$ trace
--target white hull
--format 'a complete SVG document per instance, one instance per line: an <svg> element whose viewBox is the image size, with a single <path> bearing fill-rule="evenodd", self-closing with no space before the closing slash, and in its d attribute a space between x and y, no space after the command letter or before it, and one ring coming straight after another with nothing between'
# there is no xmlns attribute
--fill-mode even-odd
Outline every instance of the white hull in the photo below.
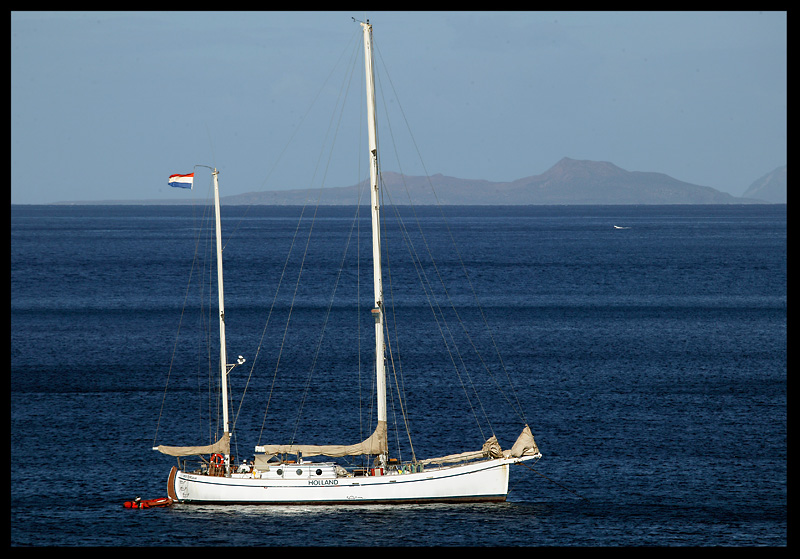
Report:
<svg viewBox="0 0 800 559"><path fill-rule="evenodd" d="M251 477L219 477L192 474L173 469L169 476L168 489L169 495L178 502L202 504L355 504L445 502L490 502L505 501L508 493L509 466L534 457L534 456L520 458L499 458L462 465L431 469L416 473L395 473L373 476L306 477L299 479L255 479Z"/></svg>

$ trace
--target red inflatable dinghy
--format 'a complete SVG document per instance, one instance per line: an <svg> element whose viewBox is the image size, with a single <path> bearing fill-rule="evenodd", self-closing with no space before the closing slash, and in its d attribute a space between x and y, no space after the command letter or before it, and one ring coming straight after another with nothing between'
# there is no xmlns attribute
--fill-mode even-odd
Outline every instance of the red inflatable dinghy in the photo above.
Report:
<svg viewBox="0 0 800 559"><path fill-rule="evenodd" d="M142 500L138 498L132 501L127 501L123 504L125 508L133 508L140 509L149 508L171 506L174 500L169 497L160 498L147 500Z"/></svg>

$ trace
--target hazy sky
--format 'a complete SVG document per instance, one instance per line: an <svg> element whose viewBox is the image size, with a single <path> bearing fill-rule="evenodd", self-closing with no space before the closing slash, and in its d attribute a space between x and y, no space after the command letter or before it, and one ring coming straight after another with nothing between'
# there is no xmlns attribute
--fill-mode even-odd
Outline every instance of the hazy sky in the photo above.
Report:
<svg viewBox="0 0 800 559"><path fill-rule="evenodd" d="M378 102L404 111L397 122L379 121L384 171L402 170L388 160L386 142L408 124L425 166L413 159L401 169L408 174L440 173L456 177L505 181L543 173L563 157L611 162L629 171L659 171L680 180L740 195L753 181L787 161L787 17L785 12L647 12L367 12L373 26L377 52L388 71L379 81L388 91ZM302 171L320 168L329 187L356 183L350 159L323 155L315 141L331 134L331 116L302 118L320 91L316 106L339 99L339 77L324 84L335 62L348 59L361 37L358 12L15 12L11 14L11 203L47 203L69 200L177 199L182 193L166 185L169 174L191 172L194 164L218 166L223 195L307 186ZM355 75L349 95L360 102L364 77ZM301 120L306 131L293 135Z"/></svg>

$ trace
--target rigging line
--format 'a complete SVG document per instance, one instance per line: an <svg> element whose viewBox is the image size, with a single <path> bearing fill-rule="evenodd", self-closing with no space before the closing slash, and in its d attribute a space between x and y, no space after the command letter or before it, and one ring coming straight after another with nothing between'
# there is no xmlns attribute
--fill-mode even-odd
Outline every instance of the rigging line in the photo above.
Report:
<svg viewBox="0 0 800 559"><path fill-rule="evenodd" d="M316 103L328 82L337 71L340 63L346 53L351 49L350 43L346 43L336 62L328 75L320 86L302 117L282 149L279 153L261 184L259 188L263 191L271 176L277 167L283 156L291 144ZM251 201L247 206L244 213L239 220L223 246L223 250L227 245L237 231L253 204ZM353 32L350 42L357 46L361 36L361 31Z"/></svg>
<svg viewBox="0 0 800 559"><path fill-rule="evenodd" d="M213 347L211 327L215 319L219 320L219 309L215 309L215 304L218 304L218 294L214 294L212 288L215 283L215 268L216 264L215 249L215 225L207 228L208 234L207 238L208 286L208 320L209 328L207 333L209 396L213 394L209 408L209 428L213 431L210 438L211 442L218 440L220 431L225 429L222 425L222 412L223 402L221 397L222 391L222 379L219 373L222 369L220 361L221 357L217 353L216 364L217 362L216 372L212 359L212 353L217 348ZM211 209L213 202L213 186L209 187L209 197L210 203L206 206ZM215 406L213 415L210 409ZM212 425L212 418L217 422ZM209 210L209 221L212 214ZM215 295L217 295L217 300L215 303Z"/></svg>
<svg viewBox="0 0 800 559"><path fill-rule="evenodd" d="M195 241L194 253L185 292L174 343L167 374L167 379L162 397L162 401L157 419L157 423L152 446L156 446L156 441L158 437L158 432L160 428L160 423L164 407L166 400L167 392L172 371L181 329L189 295L190 288L192 283L192 279L197 262L197 258L198 250L202 228L199 228Z"/></svg>
<svg viewBox="0 0 800 559"><path fill-rule="evenodd" d="M428 297L429 305L435 317L437 309L441 317L448 335L453 343L454 350L463 368L471 388L476 397L484 418L488 425L489 429L493 432L490 421L486 412L485 408L462 356L443 311L434 293L433 286L424 270L421 259L419 256L403 220L396 208L393 204L402 235L415 266L419 263L417 270L418 278L420 275L419 270L422 270L422 275L420 282L424 289L426 283L430 294ZM412 208L420 235L442 286L444 290L451 307L462 326L469 340L469 335L455 308L445 286L429 246L423 232L411 197L401 169L401 179L406 187L406 193L409 198L409 203ZM477 415L473 406L466 386L459 372L459 368L454 361L441 326L436 318L442 337L452 360L471 410L475 419L482 437L486 438ZM387 117L387 124L389 128L390 137L394 140L394 135L391 123ZM382 94L382 99L384 103L384 108L387 114L385 99ZM481 357L473 343L472 345L479 357ZM431 296L436 305L436 309L431 302ZM395 153L397 156L396 145L394 141ZM386 195L391 198L391 194ZM397 157L398 162L399 164L399 157ZM426 280L423 282L422 277Z"/></svg>
<svg viewBox="0 0 800 559"><path fill-rule="evenodd" d="M359 432L361 441L366 438L364 426L364 417L362 384L361 335L361 294L360 269L361 256L360 241L361 237L360 218L361 214L362 200L369 184L369 177L361 181L362 169L362 150L357 148L358 160L356 217L357 231L356 238L357 242L356 259L356 328L358 371ZM368 420L367 426L371 427L372 412L374 408L374 398L376 391L376 375L369 375L372 385L370 403L367 414ZM359 137L357 145L360 149L363 140L363 115L365 111L359 109ZM364 87L362 90L360 108L364 108L365 100ZM360 462L365 465L366 457L360 456Z"/></svg>
<svg viewBox="0 0 800 559"><path fill-rule="evenodd" d="M320 183L317 206L321 198L321 192L327 179L328 172L333 156L334 149L344 115L345 106L349 93L356 67L357 57L359 51L357 47L353 52L353 56L351 60L349 78L346 74L340 87L333 114L323 142L323 147L333 130L327 161L322 176ZM334 126L334 117L337 110L339 114ZM320 160L324 152L324 149L320 149Z"/></svg>
<svg viewBox="0 0 800 559"><path fill-rule="evenodd" d="M449 306L462 329L463 333L483 367L492 379L496 387L513 408L513 404L509 401L502 388L498 383L493 373L486 363L482 354L478 349L455 304L452 300L439 268L427 242L420 223L416 208L411 199L404 177L403 180L412 210L422 241L431 260L432 265L447 300ZM439 306L439 311L442 315L447 331L454 343L460 361L485 418L492 431L491 422L487 414L482 400L467 366L464 362L462 354L455 342L455 338L444 315L443 311Z"/></svg>
<svg viewBox="0 0 800 559"><path fill-rule="evenodd" d="M399 339L396 316L396 311L394 301L393 285L391 279L391 270L387 252L387 271L392 312L392 323L394 327L395 337L395 343L397 346L397 368L395 365L395 353L392 348L391 339L388 321L384 325L386 333L387 346L391 368L397 390L397 394L406 433L413 461L417 461L410 431L408 412L405 406L406 397L404 377L403 372L399 349ZM398 383L398 368L400 372L400 380ZM399 437L397 437L398 450L399 448Z"/></svg>
<svg viewBox="0 0 800 559"><path fill-rule="evenodd" d="M202 392L206 394L207 422L205 428L207 437L212 442L216 440L214 432L219 429L212 424L212 418L219 420L219 403L215 397L214 384L214 379L219 380L217 375L213 375L212 356L211 324L213 309L211 296L213 269L211 255L214 251L213 242L213 228L209 233L210 212L211 206L207 203L202 206L203 212L199 225L198 236L203 235L204 243L203 259L201 263L202 269L208 271L208 283L204 274L198 274L200 281L198 285L199 318L202 330L205 335L205 346L206 352L203 361L206 365L206 385L203 389L201 378L198 373L198 419L201 426L203 422L202 400L199 396ZM206 200L212 197L212 183L209 181ZM208 287L208 306L205 300L206 286ZM217 406L216 415L213 409L213 405ZM198 358L202 354L198 353Z"/></svg>
<svg viewBox="0 0 800 559"><path fill-rule="evenodd" d="M431 284L424 269L408 232L396 206L392 204L400 227L401 235L405 243L421 285L427 299L435 321L461 386L482 437L486 438L471 399L466 385L463 379L458 365L453 355L454 350L463 367L464 363L448 325L447 321L435 295ZM452 351L445 334L445 329L454 345ZM489 424L489 421L484 409L484 417ZM482 409L482 404L478 397L478 401ZM467 375L471 385L471 378ZM444 322L444 330L441 326ZM391 199L391 194L387 194Z"/></svg>
<svg viewBox="0 0 800 559"><path fill-rule="evenodd" d="M546 479L556 485L580 498L589 502L588 498L570 489L562 484L551 479L532 467L528 465L523 462L520 463L538 475Z"/></svg>
<svg viewBox="0 0 800 559"><path fill-rule="evenodd" d="M391 394L387 394L391 407L394 426L394 438L397 452L397 456L402 462L402 452L400 446L400 440L398 427L397 414L395 403L395 399ZM397 399L400 404L402 417L406 417L402 409L402 400L399 393ZM391 393L393 388L391 382L386 382L387 392ZM387 433L388 431L388 425L387 426ZM388 423L388 417L386 422ZM388 447L387 452L388 454Z"/></svg>
<svg viewBox="0 0 800 559"><path fill-rule="evenodd" d="M385 333L391 368L397 390L397 395L400 406L404 425L413 462L417 460L411 434L408 413L405 403L407 401L402 363L399 345L399 333L392 278L390 254L387 242L385 258L388 280L388 286L395 341L396 351L392 349L391 338L388 320L384 323ZM382 176L378 179L384 184L380 191L382 204L387 191ZM386 219L381 221L384 232L384 238L388 239ZM395 353L397 357L397 366L395 366ZM396 437L398 446L399 448L399 437ZM398 369L400 378L398 383ZM395 429L397 430L395 419Z"/></svg>
<svg viewBox="0 0 800 559"><path fill-rule="evenodd" d="M427 252L430 258L445 294L451 308L455 314L467 338L488 374L492 377L492 375L485 363L482 356L476 347L454 304L451 299L435 260L423 232L418 216L416 212L416 208L411 198L405 178L401 166L400 171L401 179L405 187L406 193L409 199L409 205L411 206L420 235ZM469 369L465 365L463 358L450 328L439 305L437 299L437 307L442 316L446 329L452 340L460 361L463 367L470 385L477 399L483 414L484 418L493 434L493 430L489 419L482 401L473 381L472 377L469 373ZM386 107L385 97L383 95L383 90L381 87L381 96L387 116L387 124L389 127L389 133L392 140L398 165L400 165L400 159L397 153L397 144L394 140L394 133L391 124L391 122L388 118L388 110ZM433 293L433 289L426 275L425 276L431 289L431 293ZM502 394L504 392L500 389L495 379L495 384ZM387 77L391 85L391 79L388 75L388 70L387 73ZM408 235L408 241L410 244L410 235ZM382 68L386 71L385 64ZM478 420L477 415L475 417L476 421ZM400 106L399 101L398 97L398 106ZM416 254L416 249L414 249L414 253ZM397 95L395 91L395 95L397 99ZM398 220L402 223L402 219ZM482 437L483 436L482 429L481 430ZM402 227L405 227L404 222Z"/></svg>
<svg viewBox="0 0 800 559"><path fill-rule="evenodd" d="M433 292L433 288L425 273L424 268L406 228L402 218L394 203L390 203L394 210L397 221L400 226L401 236L405 242L421 284L428 300L428 304L433 314L449 355L465 393L468 402L471 410L482 436L484 436L483 430L474 409L470 398L459 372L458 366L455 362L449 345L439 322L434 306L431 302L431 297L433 294L433 299L445 325L445 329L450 335L451 340L455 341L443 313ZM392 298L392 310L393 322L395 330L395 340L399 345L399 338L397 324L396 314L394 306L394 295L391 280L391 270L388 249L386 255L387 270L389 278L389 282L390 294ZM384 111L387 116L386 122L389 127L389 134L392 138L396 157L397 155L397 145L394 141L394 134L392 130L391 122L388 118L388 111L386 108L386 100L383 94L383 88L379 88L384 107ZM411 432L407 414L403 410L403 417L408 438L412 453L414 453L413 444L411 440ZM395 381L398 391L398 398L405 398L405 390L400 385L397 380L397 372L392 361L393 372L395 376ZM391 196L388 192L382 174L380 179L383 184L381 191L381 197L388 196L391 200ZM405 386L402 366L402 362L398 352L398 364L400 372L400 379ZM454 345L455 350L463 367L464 361L458 349L458 345ZM425 282L420 275L420 269L425 278ZM489 421L484 409L484 418ZM429 292L424 288L427 282ZM403 401L401 400L401 409L403 409ZM376 74L379 81L380 79L380 74ZM386 326L388 335L388 323ZM387 227L384 222L384 229ZM387 334L387 339L391 339ZM391 356L391 346L389 346ZM378 155L380 158L380 149ZM430 249L428 253L430 256ZM399 157L397 159L399 163Z"/></svg>
<svg viewBox="0 0 800 559"><path fill-rule="evenodd" d="M213 268L212 254L214 250L214 235L213 226L209 227L213 210L213 181L209 179L205 198L205 202L202 206L202 215L198 223L198 244L201 237L205 233L205 248L203 252L202 270L208 269L209 278L207 285L203 274L198 274L200 281L198 288L199 313L201 326L206 336L205 342L207 352L203 360L207 367L207 386L205 390L207 396L208 430L206 434L211 442L217 440L215 434L219 429L220 403L213 389L214 379L219 377L213 373L212 360L212 352L211 325L213 309L211 288L213 284ZM198 405L199 423L203 424L202 399L198 397ZM205 312L206 307L204 298L206 284L208 288L208 318L206 321ZM198 396L202 391L202 385L198 375ZM212 420L215 416L217 420L217 427L212 426ZM194 215L199 204L193 204L192 210ZM195 165L194 170L198 167L211 168L204 165ZM212 408L216 403L217 409L214 415ZM196 248L196 256L200 252Z"/></svg>
<svg viewBox="0 0 800 559"><path fill-rule="evenodd" d="M324 182L324 176L321 184L318 190L318 195L316 204L313 215L311 218L311 223L308 234L306 242L305 250L302 257L295 286L295 288L286 322L284 332L279 350L275 368L272 381L272 384L270 388L267 405L265 411L264 418L263 418L261 431L259 437L259 445L262 436L265 423L274 389L282 354L285 344L294 304L296 298L303 267L308 250L309 245L314 225L316 215L318 210ZM297 226L299 229L300 222L303 218L305 211L308 206L307 202L304 203L301 213L300 219ZM314 172L312 176L311 183L313 183L319 168L319 158L315 167ZM332 123L330 123L327 131L325 136L326 140L331 130ZM340 94L337 100L337 106L342 97L340 89ZM284 266L284 273L288 264L288 255L287 260ZM326 84L328 80L333 73L333 70L325 81ZM325 150L320 150L320 159L324 151ZM308 115L308 111L303 118L304 119ZM294 238L291 245L294 246ZM297 234L297 228L295 234L295 239ZM329 163L331 157L329 154ZM251 374L253 369L251 365ZM264 335L262 332L262 340ZM326 168L326 175L327 173L327 166ZM281 278L283 278L283 272ZM319 95L318 91L317 98ZM325 143L323 141L323 146ZM259 348L261 347L259 344ZM277 298L277 291L276 296ZM266 331L266 324L265 329ZM316 96L315 99L316 102ZM341 121L341 115L340 118ZM274 300L273 303L274 306ZM240 406L241 409L241 403Z"/></svg>
<svg viewBox="0 0 800 559"><path fill-rule="evenodd" d="M397 101L398 108L403 118L415 149L425 172L426 177L436 200L436 205L444 222L463 272L469 285L488 334L497 355L501 368L505 374L508 384L511 389L517 404L516 409L495 379L496 385L511 407L525 424L527 423L517 392L514 387L499 350L474 287L466 269L449 225L442 211L438 196L433 186L418 146L410 129L410 125L403 109L396 91L380 52L376 47L388 80ZM483 361L482 355L478 354L490 375L494 380L494 376ZM405 184L404 175L401 170L401 176Z"/></svg>
<svg viewBox="0 0 800 559"><path fill-rule="evenodd" d="M322 198L322 194L330 163L332 159L333 151L344 114L344 108L354 73L357 48L351 63L350 75L343 80L335 108L339 108L339 117L336 121L332 118L325 136L326 140L333 130L333 132L328 159L322 177L318 191L314 216L315 218ZM297 412L294 432L290 442L294 442L304 405L308 395L317 358L324 334L324 330L329 317L331 301L324 320L316 352L309 370L305 387ZM307 241L306 250L310 243L313 226L313 217L312 224ZM320 151L320 159L321 157L324 150ZM339 276L337 276L337 286Z"/></svg>
<svg viewBox="0 0 800 559"><path fill-rule="evenodd" d="M355 218L356 236L356 325L357 357L358 365L357 369L359 418L359 432L363 439L367 437L364 432L362 402L363 398L362 391L361 339L361 330L360 326L361 320L360 272L360 241L361 203L365 191L365 187L360 186L361 182L359 179L356 183L358 185L357 190ZM361 171L361 158L359 155L358 176L360 179ZM363 138L363 134L359 134L359 139Z"/></svg>
<svg viewBox="0 0 800 559"><path fill-rule="evenodd" d="M231 433L230 433L233 443L235 450L234 456L240 456L238 452L238 436L232 426L230 429ZM226 375L226 378L228 390L229 399L233 404L233 389L232 384L230 380L230 375Z"/></svg>
<svg viewBox="0 0 800 559"><path fill-rule="evenodd" d="M211 442L217 440L215 435L219 427L219 404L214 387L215 380L219 377L213 373L212 360L212 347L211 328L213 308L212 299L213 275L212 254L214 250L214 231L209 232L208 223L210 219L209 205L205 204L204 209L201 231L206 231L203 269L208 271L208 280L207 284L205 275L197 275L202 278L199 286L200 316L204 322L206 339L205 340L206 353L205 357L206 369L206 381L207 385L205 390L208 419L207 423L208 437ZM208 288L207 318L204 312L206 308L204 296L206 284ZM215 416L217 420L217 425L213 427L212 420ZM213 409L216 404L217 409L215 414Z"/></svg>
<svg viewBox="0 0 800 559"><path fill-rule="evenodd" d="M428 279L424 268L411 240L407 229L395 205L392 204L400 227L401 235L406 245L419 280L427 299L435 321L461 385L479 429L484 437L483 431L463 380L460 373L449 344L445 335L445 329L450 335L451 341L455 342L443 312L433 291L432 285ZM453 347L463 367L464 363L456 343ZM445 323L443 331L441 322ZM391 198L391 194L386 195Z"/></svg>
<svg viewBox="0 0 800 559"><path fill-rule="evenodd" d="M204 269L208 270L208 280L206 284L204 275L202 282L199 286L200 316L205 329L206 341L206 355L204 361L207 367L207 376L208 436L210 443L218 440L221 427L222 402L220 397L221 389L221 379L218 373L219 369L215 372L212 358L213 346L211 326L214 316L215 294L211 292L214 284L214 268L216 261L213 256L215 240L212 208L213 202L209 203L213 198L213 181L209 181L206 197L207 202L203 207L203 211L199 234L205 232ZM207 292L208 298L208 303L206 308L203 297ZM207 308L207 320L202 309ZM208 292L204 291L207 284ZM202 411L199 417L202 421ZM212 423L216 419L216 424Z"/></svg>
<svg viewBox="0 0 800 559"><path fill-rule="evenodd" d="M350 40L356 47L351 46L348 42L330 72L323 82L305 113L284 147L281 151L273 164L272 168L268 171L267 176L262 183L261 188L265 186L278 164L278 163L299 131L300 128L310 113L328 82L331 78L338 70L340 61L343 59L344 55L352 49L357 48L360 41L362 33L360 29L354 32Z"/></svg>
<svg viewBox="0 0 800 559"><path fill-rule="evenodd" d="M304 395L298 410L298 420L305 402L307 394L310 388L311 381L322 346L326 328L328 323L335 298L336 293L345 265L355 223L355 215L354 219L351 223L350 231L347 238L337 274L334 283L321 329L320 335L317 344L308 375ZM358 215L358 211L356 211L356 216Z"/></svg>
<svg viewBox="0 0 800 559"><path fill-rule="evenodd" d="M356 329L357 352L358 367L357 369L359 417L359 432L362 436L362 440L366 437L364 433L363 422L362 397L361 360L361 330L360 326L361 320L360 275L360 220L361 202L363 195L365 189L360 186L357 189L357 199L354 219L354 223L356 230ZM359 156L359 171L358 175L360 179L361 158ZM355 184L360 185L360 180ZM351 231L353 226L351 223Z"/></svg>
<svg viewBox="0 0 800 559"><path fill-rule="evenodd" d="M343 80L330 122L323 142L323 146L327 143L327 139L332 135L327 161L317 191L317 199L306 242L306 250L303 256L303 263L311 242L311 238L316 216L319 208L330 163L333 158L333 149L335 145L344 113L344 106L352 79L354 66L351 62L350 77ZM303 392L297 411L294 432L290 441L294 442L302 412L307 397L316 363L316 354L311 365ZM315 177L325 150L321 149L314 174ZM326 314L321 335L324 336L324 328L328 319ZM339 119L334 118L338 109ZM298 282L301 277L298 273ZM301 273L303 264L301 261Z"/></svg>
<svg viewBox="0 0 800 559"><path fill-rule="evenodd" d="M395 341L397 348L397 366L395 366L395 352L392 348L391 338L388 321L384 321L384 325L386 345L389 353L389 361L391 365L391 369L397 391L397 396L411 453L415 461L415 453L411 436L408 415L405 405L406 398L405 394L405 385L399 348L399 339L396 316L396 310L394 300L394 294L391 271L391 265L387 243L386 258L385 258L388 280L388 289L392 312L392 323L394 327ZM386 234L386 220L382 220L381 224ZM399 454L399 436L396 436L396 440ZM394 401L392 400L393 411L396 419L396 413L394 409ZM395 432L397 432L397 422L395 418ZM398 380L398 368L400 372L400 383ZM381 196L384 197L384 190L381 188Z"/></svg>
<svg viewBox="0 0 800 559"><path fill-rule="evenodd" d="M292 253L302 219L302 210L301 215L297 223L295 231L290 244L289 250L279 277L278 283L267 316L254 356L252 360L246 383L232 424L232 430L234 430L248 389L253 376L255 366L261 351L266 333L280 290ZM269 408L269 399L266 407ZM275 379L273 377L273 388ZM271 396L272 390L269 391Z"/></svg>
<svg viewBox="0 0 800 559"><path fill-rule="evenodd" d="M292 239L288 253L283 266L279 280L262 333L257 350L256 355L253 361L247 383L248 385L252 376L255 365L255 361L260 353L267 328L275 306L283 280L286 273L299 231L305 210L307 206L303 205ZM284 338L281 344L281 349L278 356L275 370L273 374L272 383L268 395L264 417L259 435L258 444L260 444L263 431L275 386L280 359L285 338L285 331ZM239 408L236 415L238 417L243 402L240 402Z"/></svg>
<svg viewBox="0 0 800 559"><path fill-rule="evenodd" d="M366 438L363 427L362 388L361 339L361 318L360 273L361 250L360 246L361 202L363 194L369 179L364 180L362 187L362 152L360 148L363 142L363 125L365 101L365 88L362 86L359 106L359 134L356 146L358 155L357 174L357 192L356 215L357 230L356 239L357 243L356 256L356 330L358 365L358 383L359 427L360 441ZM365 76L362 85L366 80Z"/></svg>
<svg viewBox="0 0 800 559"><path fill-rule="evenodd" d="M306 244L298 272L295 288L285 326L283 336L275 369L275 375L273 378L273 387L278 370L294 306L306 257L307 256L314 227L315 220L319 207L323 188L322 184L318 190L317 201L311 218L311 222L306 240ZM266 415L269 407L265 411L264 421L262 424L262 433L263 427L266 421ZM297 430L297 422L292 437L293 442ZM316 172L319 166L319 160L313 175L316 176ZM299 408L302 409L302 403L305 399L305 392ZM300 416L298 410L297 421L298 423ZM326 136L330 133L330 124ZM303 213L307 206L303 205ZM270 400L272 393L272 388L270 391ZM322 182L324 183L324 177Z"/></svg>
<svg viewBox="0 0 800 559"><path fill-rule="evenodd" d="M393 350L388 321L384 323L386 346L388 351L392 374L397 391L397 396L410 449L413 457L415 454L410 429L408 413L405 403L407 401L405 389L405 385L399 347L399 338L396 317L393 288L391 278L390 264L387 256L387 273L389 280L389 293L391 302L392 314L392 323L394 327L395 343L397 347L397 351ZM395 365L395 352L397 356L397 365ZM400 378L398 379L398 369Z"/></svg>
<svg viewBox="0 0 800 559"><path fill-rule="evenodd" d="M306 257L307 256L316 216L319 206L318 200L313 212L304 250L299 267L294 290L287 318L276 364L275 371L275 378L277 374L290 323L296 298L298 291ZM266 422L266 410L265 412L264 422ZM294 434L291 439L294 440ZM306 206L304 205L304 211ZM263 431L263 423L262 428Z"/></svg>
<svg viewBox="0 0 800 559"><path fill-rule="evenodd" d="M406 412L404 408L404 392L401 388L397 378L397 370L395 367L388 321L384 319L383 323L384 337L384 349L389 351L389 361L391 365L391 369L397 391L397 399L401 409L401 413L412 454L414 454ZM400 447L400 441L397 418L397 411L395 405L395 398L390 394L386 394L391 405L395 436L394 437L398 458L402 459L402 453ZM393 291L391 281L391 276L388 246L388 243L384 243L382 248L386 247L385 260L387 271L389 278L389 293L392 304L392 318L395 325L395 333L397 336ZM381 220L380 224L383 228L382 240L386 238L387 228L386 220ZM382 187L379 191L381 198L379 206L383 206L384 189ZM387 381L386 386L388 392L392 392L392 383ZM385 316L385 299L382 304ZM396 337L396 341L399 349L399 338ZM382 182L382 179L379 174L378 180ZM398 354L398 364L399 362L399 352Z"/></svg>
<svg viewBox="0 0 800 559"><path fill-rule="evenodd" d="M433 285L429 279L418 253L411 238L410 233L404 222L397 211L396 212L400 226L400 230L415 266L418 266L417 273L423 288L431 294L428 295L429 305L435 317L437 310L444 326L444 330L440 328L440 332L446 344L446 338L443 331L446 331L453 345L454 350L463 369L470 387L476 398L485 420L490 431L494 434L490 419L489 418L469 370L465 362L461 351L438 299L435 294ZM417 214L406 184L406 192L409 196L409 203L414 214L419 232L427 252L450 306L472 346L479 358L481 357L470 337L468 332L450 297L447 289L442 278L435 260L422 230ZM461 384L471 408L472 412L481 433L482 437L486 438L480 425L480 421L472 405L466 385L460 375L458 366L454 361L454 366L459 376L459 380ZM423 270L421 278L419 270ZM390 136L391 134L391 124L390 126ZM431 304L431 297L433 301Z"/></svg>

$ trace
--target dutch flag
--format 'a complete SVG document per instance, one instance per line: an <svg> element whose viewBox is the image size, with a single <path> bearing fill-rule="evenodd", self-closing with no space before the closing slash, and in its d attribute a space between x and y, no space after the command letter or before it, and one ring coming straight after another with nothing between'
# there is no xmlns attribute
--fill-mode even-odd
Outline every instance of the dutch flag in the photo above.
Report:
<svg viewBox="0 0 800 559"><path fill-rule="evenodd" d="M173 187L186 188L191 189L193 185L193 181L194 173L184 175L178 174L174 174L170 176L168 182L169 186Z"/></svg>

